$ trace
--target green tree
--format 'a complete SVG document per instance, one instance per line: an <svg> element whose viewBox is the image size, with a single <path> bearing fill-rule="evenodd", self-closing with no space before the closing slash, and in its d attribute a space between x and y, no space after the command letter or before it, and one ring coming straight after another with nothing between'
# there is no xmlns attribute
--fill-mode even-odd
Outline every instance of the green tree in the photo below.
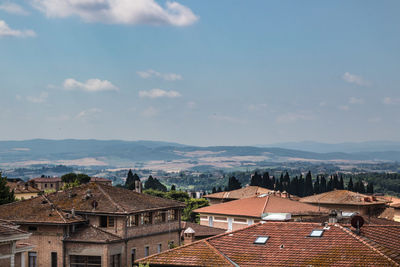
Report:
<svg viewBox="0 0 400 267"><path fill-rule="evenodd" d="M176 186L173 184L171 187L171 191L176 191Z"/></svg>
<svg viewBox="0 0 400 267"><path fill-rule="evenodd" d="M74 173L68 173L62 176L61 177L62 182L65 183L73 183L76 179L77 181L77 175Z"/></svg>
<svg viewBox="0 0 400 267"><path fill-rule="evenodd" d="M369 194L373 194L374 193L373 182L369 182L367 186L367 193Z"/></svg>
<svg viewBox="0 0 400 267"><path fill-rule="evenodd" d="M314 187L313 189L315 190L313 190L315 194L319 194L320 192L320 183L319 176L317 176L316 181L314 183Z"/></svg>
<svg viewBox="0 0 400 267"><path fill-rule="evenodd" d="M152 189L161 191L165 192L167 191L167 187L160 182L157 178L154 178L150 175L148 179L145 183L145 189Z"/></svg>
<svg viewBox="0 0 400 267"><path fill-rule="evenodd" d="M326 179L324 175L321 176L320 185L320 193L323 193L327 191L327 188Z"/></svg>
<svg viewBox="0 0 400 267"><path fill-rule="evenodd" d="M304 188L304 194L305 196L309 196L313 194L313 190L312 177L311 172L309 171L306 176Z"/></svg>
<svg viewBox="0 0 400 267"><path fill-rule="evenodd" d="M133 174L131 168L128 172L124 187L130 190L134 190L135 188L135 181L140 181L140 180L139 176L135 173L136 174Z"/></svg>
<svg viewBox="0 0 400 267"><path fill-rule="evenodd" d="M251 177L250 186L261 186L262 184L262 179L261 175L259 175L256 171L255 174Z"/></svg>
<svg viewBox="0 0 400 267"><path fill-rule="evenodd" d="M76 179L79 183L80 184L85 184L89 183L91 179L90 176L89 176L85 174L79 173L78 175L77 173Z"/></svg>
<svg viewBox="0 0 400 267"><path fill-rule="evenodd" d="M190 199L186 201L186 207L183 211L183 213L182 220L186 221L195 222L199 222L199 214L193 212L193 210L204 207L209 205L209 201L203 198L198 199L190 198Z"/></svg>
<svg viewBox="0 0 400 267"><path fill-rule="evenodd" d="M340 175L339 188L339 189L343 190L344 188L344 184L343 177L344 176Z"/></svg>
<svg viewBox="0 0 400 267"><path fill-rule="evenodd" d="M212 193L216 193L217 191L216 187L213 187L212 189Z"/></svg>
<svg viewBox="0 0 400 267"><path fill-rule="evenodd" d="M15 201L14 191L12 190L10 190L10 188L7 184L7 179L6 177L2 177L2 173L0 171L0 205L10 203Z"/></svg>
<svg viewBox="0 0 400 267"><path fill-rule="evenodd" d="M241 183L233 176L229 178L228 183L227 191L231 191L233 190L240 189L241 187Z"/></svg>
<svg viewBox="0 0 400 267"><path fill-rule="evenodd" d="M347 190L352 191L354 191L354 187L352 179L352 178L351 176L347 186Z"/></svg>

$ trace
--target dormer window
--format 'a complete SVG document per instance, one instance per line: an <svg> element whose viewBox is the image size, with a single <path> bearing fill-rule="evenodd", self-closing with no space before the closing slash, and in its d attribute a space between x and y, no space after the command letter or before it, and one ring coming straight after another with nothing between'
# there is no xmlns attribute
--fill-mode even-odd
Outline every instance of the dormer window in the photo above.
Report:
<svg viewBox="0 0 400 267"><path fill-rule="evenodd" d="M106 228L107 227L114 227L115 223L115 218L111 216L100 216L100 227Z"/></svg>

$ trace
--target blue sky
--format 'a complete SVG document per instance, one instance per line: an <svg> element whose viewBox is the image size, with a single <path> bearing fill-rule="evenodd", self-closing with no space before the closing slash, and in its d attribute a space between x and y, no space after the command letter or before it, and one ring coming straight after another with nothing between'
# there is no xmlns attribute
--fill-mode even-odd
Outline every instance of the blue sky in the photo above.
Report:
<svg viewBox="0 0 400 267"><path fill-rule="evenodd" d="M34 0L16 1L0 0L0 140L81 138L172 141L196 145L248 145L307 140L335 143L349 141L386 140L400 141L400 28L400 1L223 1L184 1L172 2L148 0Z"/></svg>

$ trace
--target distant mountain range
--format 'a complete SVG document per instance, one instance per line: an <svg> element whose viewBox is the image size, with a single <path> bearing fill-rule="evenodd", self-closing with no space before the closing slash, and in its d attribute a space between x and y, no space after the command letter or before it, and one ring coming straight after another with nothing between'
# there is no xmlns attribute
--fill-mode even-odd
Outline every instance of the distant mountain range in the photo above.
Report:
<svg viewBox="0 0 400 267"><path fill-rule="evenodd" d="M215 146L205 147L191 146L175 143L154 141L86 140L54 140L37 139L24 141L0 141L0 167L27 166L45 164L57 164L83 166L93 166L124 167L131 166L139 162L142 167L153 167L159 164L174 164L183 168L209 165L218 167L243 165L255 162L315 161L400 161L400 143L392 142L371 142L357 143L325 144L313 142L283 143L267 147L257 146Z"/></svg>

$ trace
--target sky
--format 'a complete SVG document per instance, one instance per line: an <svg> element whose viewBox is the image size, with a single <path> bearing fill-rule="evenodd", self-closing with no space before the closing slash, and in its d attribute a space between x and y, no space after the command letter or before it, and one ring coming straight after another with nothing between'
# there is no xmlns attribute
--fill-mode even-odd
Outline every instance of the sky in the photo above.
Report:
<svg viewBox="0 0 400 267"><path fill-rule="evenodd" d="M106 139L170 141L193 145L250 145L309 140L330 143L381 140L400 141L400 0L371 1L367 0L353 1L287 1L183 0L171 1L139 0L0 0L0 140L19 140L39 138L58 139Z"/></svg>

